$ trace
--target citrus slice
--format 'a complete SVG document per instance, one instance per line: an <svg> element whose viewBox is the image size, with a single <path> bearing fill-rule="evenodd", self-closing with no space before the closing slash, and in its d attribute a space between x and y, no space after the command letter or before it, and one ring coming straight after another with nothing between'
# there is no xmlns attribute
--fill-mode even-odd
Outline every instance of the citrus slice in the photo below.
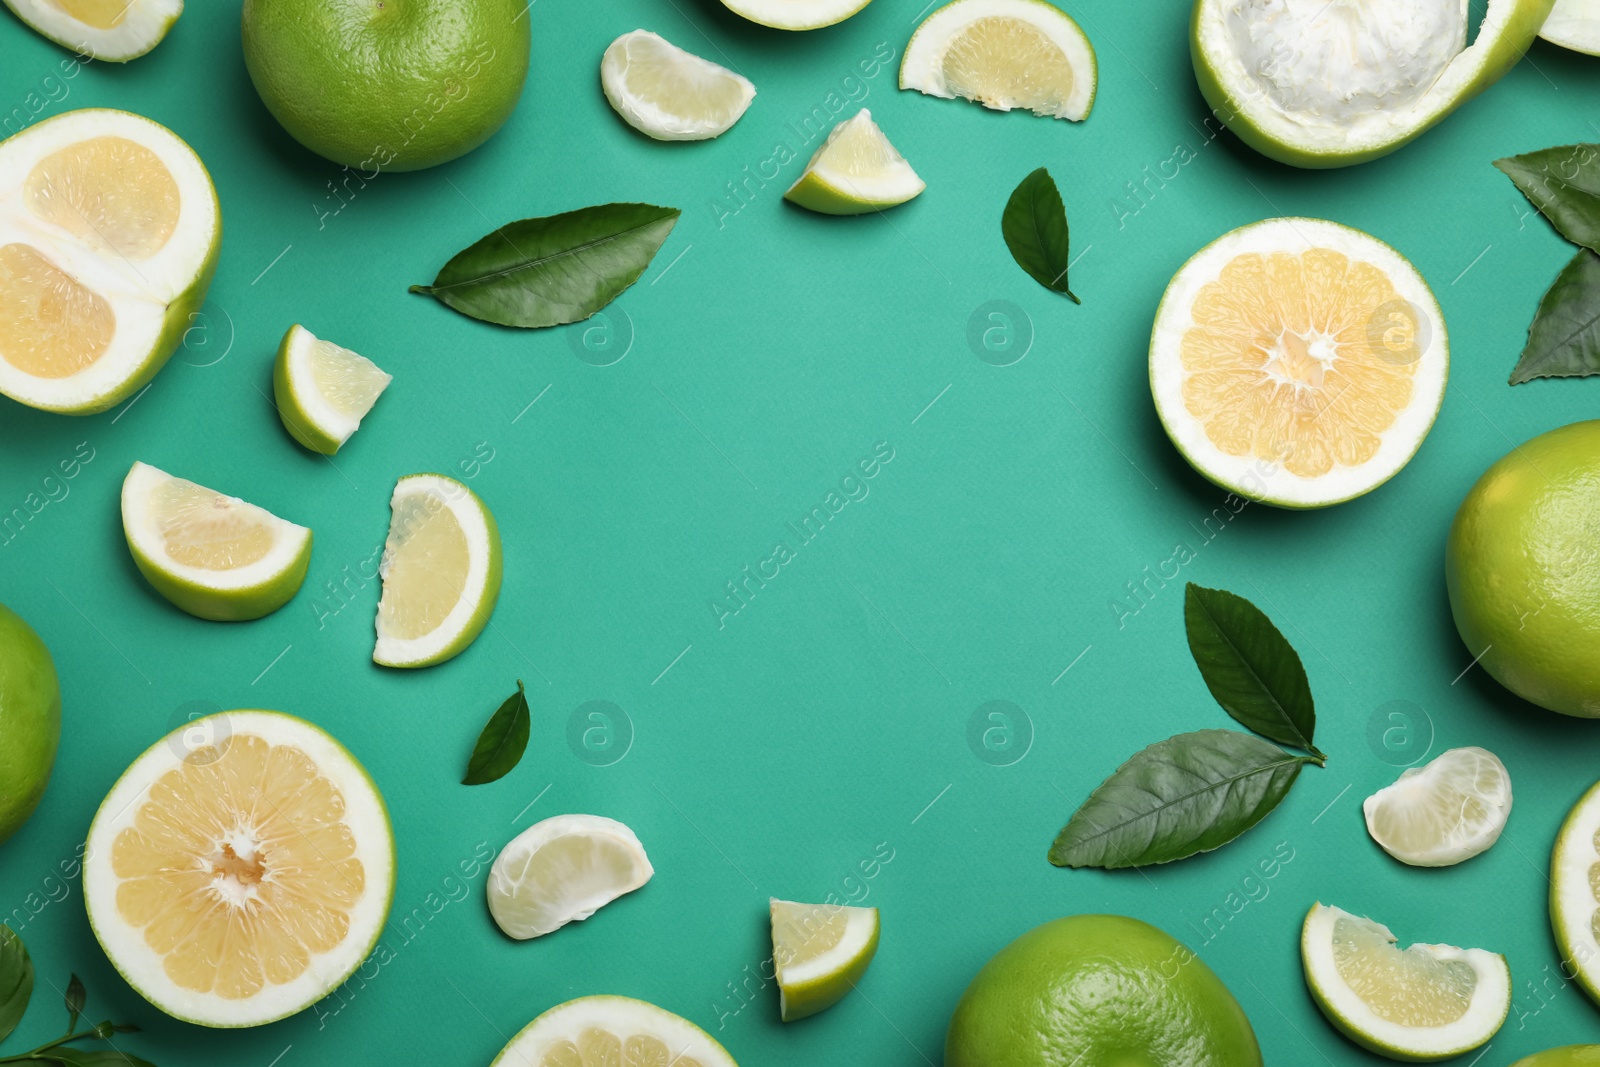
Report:
<svg viewBox="0 0 1600 1067"><path fill-rule="evenodd" d="M737 1067L736 1063L717 1041L689 1021L649 1003L619 996L589 996L558 1005L539 1016L512 1039L492 1062L491 1067L590 1067L594 1065L643 1067Z"/></svg>
<svg viewBox="0 0 1600 1067"><path fill-rule="evenodd" d="M586 920L602 907L646 884L655 873L638 838L626 825L604 817L588 815L560 815L539 822L515 837L498 855L487 882L488 905L495 922L508 937L523 940L547 935L572 922Z"/></svg>
<svg viewBox="0 0 1600 1067"><path fill-rule="evenodd" d="M1512 1067L1600 1067L1600 1045L1571 1045L1546 1050L1517 1061Z"/></svg>
<svg viewBox="0 0 1600 1067"><path fill-rule="evenodd" d="M1097 92L1097 60L1091 43L1075 20L1044 0L956 0L930 14L913 33L900 66L899 87L947 99L964 98L994 110L1026 109L1039 116L1080 121L1088 116Z"/></svg>
<svg viewBox="0 0 1600 1067"><path fill-rule="evenodd" d="M1574 977L1591 998L1600 1004L1600 783L1596 783L1574 805L1559 831L1552 853L1551 868L1550 914L1556 940L1567 974Z"/></svg>
<svg viewBox="0 0 1600 1067"><path fill-rule="evenodd" d="M335 343L319 339L298 324L289 328L279 347L274 367L275 403L283 425L295 439L313 452L334 455L356 430L393 378L368 359Z"/></svg>
<svg viewBox="0 0 1600 1067"><path fill-rule="evenodd" d="M183 11L183 0L4 0L5 4L25 23L46 38L81 55L105 62L125 62L143 55L160 43Z"/></svg>
<svg viewBox="0 0 1600 1067"><path fill-rule="evenodd" d="M1320 1009L1334 1026L1359 1045L1395 1060L1430 1061L1461 1055L1488 1042L1505 1022L1511 1002L1510 973L1504 956L1479 949L1462 949L1446 945L1414 944L1402 950L1386 926L1319 903L1312 907L1303 924L1301 951L1307 984Z"/></svg>
<svg viewBox="0 0 1600 1067"><path fill-rule="evenodd" d="M1409 143L1508 72L1523 56L1544 23L1554 0L1490 0L1470 46L1468 4L1460 0L1388 0L1380 3L1265 0L1196 0L1191 23L1191 49L1197 82L1214 115L1248 145L1267 156L1295 166L1318 168L1345 166L1375 159Z"/></svg>
<svg viewBox="0 0 1600 1067"><path fill-rule="evenodd" d="M1395 859L1412 866L1439 867L1456 864L1482 853L1499 839L1512 807L1511 781L1505 766L1493 753L1475 746L1448 750L1422 767L1407 768L1397 781L1367 798L1362 807L1370 837Z"/></svg>
<svg viewBox="0 0 1600 1067"><path fill-rule="evenodd" d="M1554 7L1539 33L1544 40L1564 48L1592 55L1600 55L1600 0L1556 0Z"/></svg>
<svg viewBox="0 0 1600 1067"><path fill-rule="evenodd" d="M788 902L773 898L770 905L774 965L780 993L780 1015L785 1022L806 1018L829 1008L854 989L873 960L879 944L880 922L878 909Z"/></svg>
<svg viewBox="0 0 1600 1067"><path fill-rule="evenodd" d="M771 28L795 31L813 30L842 22L865 8L871 0L722 0L725 7L746 19Z"/></svg>
<svg viewBox="0 0 1600 1067"><path fill-rule="evenodd" d="M802 175L783 196L798 205L820 213L836 215L857 215L901 204L919 195L926 186L870 117L870 111L862 108L855 116L838 124L812 157Z"/></svg>
<svg viewBox="0 0 1600 1067"><path fill-rule="evenodd" d="M739 74L687 52L654 33L640 29L620 36L605 50L601 65L602 88L613 109L632 127L657 140L702 140L716 137L728 130L744 113L757 92L751 82Z"/></svg>
<svg viewBox="0 0 1600 1067"><path fill-rule="evenodd" d="M90 827L82 870L90 926L114 967L149 1002L175 1018L212 1028L262 1025L301 1011L343 983L374 948L388 915L396 875L392 831L384 802L365 769L333 738L312 724L273 710L225 711L186 723L138 757L108 793Z"/></svg>
<svg viewBox="0 0 1600 1067"><path fill-rule="evenodd" d="M1448 342L1442 313L1422 276L1394 249L1361 231L1323 220L1280 217L1236 229L1201 250L1172 278L1156 315L1150 350L1150 378L1156 409L1170 439L1200 474L1242 497L1290 508L1320 507L1361 496L1395 475L1418 450L1440 407L1448 373Z"/></svg>
<svg viewBox="0 0 1600 1067"><path fill-rule="evenodd" d="M281 608L297 593L307 573L312 547L312 531L277 517L262 508L174 476L142 462L135 462L124 480L121 497L122 522L128 546L138 569L157 592L181 609L200 618L218 621L244 621L260 618Z"/></svg>
<svg viewBox="0 0 1600 1067"><path fill-rule="evenodd" d="M438 474L416 474L399 479L391 500L391 522L380 567L382 593L376 617L377 638L373 658L379 665L407 668L424 667L443 662L463 652L488 623L499 594L502 570L500 537L494 518L482 501L462 483Z"/></svg>
<svg viewBox="0 0 1600 1067"><path fill-rule="evenodd" d="M220 212L211 179L191 149L163 126L126 112L88 108L39 122L0 144L0 392L36 409L86 415L113 407L148 382L168 359L200 308L215 267L221 234Z"/></svg>

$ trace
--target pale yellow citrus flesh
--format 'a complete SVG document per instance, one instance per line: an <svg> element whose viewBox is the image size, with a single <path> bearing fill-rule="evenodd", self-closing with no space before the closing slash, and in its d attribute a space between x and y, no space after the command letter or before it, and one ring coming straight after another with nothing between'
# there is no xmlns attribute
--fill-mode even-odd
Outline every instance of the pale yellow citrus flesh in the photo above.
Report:
<svg viewBox="0 0 1600 1067"><path fill-rule="evenodd" d="M1192 307L1193 323L1181 341L1184 404L1219 450L1231 456L1259 458L1281 464L1294 475L1310 478L1371 462L1381 447L1382 437L1411 402L1420 353L1415 320L1384 270L1331 249L1313 248L1302 253L1240 254L1225 266L1217 279L1202 288Z"/></svg>
<svg viewBox="0 0 1600 1067"><path fill-rule="evenodd" d="M799 904L790 902L776 902L772 905L773 917L773 941L778 963L787 969L812 961L836 947L846 935L849 924L848 912L837 906Z"/></svg>
<svg viewBox="0 0 1600 1067"><path fill-rule="evenodd" d="M1074 70L1063 50L1044 33L1023 20L990 15L976 20L951 40L942 65L946 88L959 96L992 107L1020 106L1041 114L1059 113L1071 96L1075 80Z"/></svg>
<svg viewBox="0 0 1600 1067"><path fill-rule="evenodd" d="M131 260L146 260L160 251L175 233L180 213L180 192L174 177L153 151L131 140L113 136L101 136L74 143L48 156L35 165L24 185L28 209L36 216L65 229L87 243Z"/></svg>
<svg viewBox="0 0 1600 1067"><path fill-rule="evenodd" d="M460 598L470 565L468 541L454 513L430 494L416 494L402 499L395 505L386 551L388 559L379 611L382 634L410 641L430 633L443 623Z"/></svg>
<svg viewBox="0 0 1600 1067"><path fill-rule="evenodd" d="M350 914L364 893L366 876L346 814L345 797L304 751L292 745L273 745L258 736L237 734L214 746L199 748L153 784L130 825L115 837L112 854L118 917L143 933L146 945L162 957L165 974L180 988L230 999L251 998L267 986L290 983L308 970L314 956L336 949L349 933Z"/></svg>
<svg viewBox="0 0 1600 1067"><path fill-rule="evenodd" d="M577 1043L564 1040L553 1045L544 1052L538 1067L670 1067L702 1067L699 1061L691 1057L679 1056L662 1041L648 1034L620 1035L599 1027L591 1027L580 1034Z"/></svg>
<svg viewBox="0 0 1600 1067"><path fill-rule="evenodd" d="M236 499L181 479L170 479L155 489L150 506L155 516L167 555L178 564L213 571L226 571L244 567L263 559L273 548L274 536L265 513Z"/></svg>
<svg viewBox="0 0 1600 1067"><path fill-rule="evenodd" d="M1469 963L1459 960L1437 960L1421 952L1397 949L1374 923L1343 915L1335 921L1333 933L1334 962L1342 981L1383 1020L1402 1026L1424 1028L1444 1026L1463 1018L1469 1009L1477 983L1477 973Z"/></svg>
<svg viewBox="0 0 1600 1067"><path fill-rule="evenodd" d="M870 179L882 174L902 159L875 125L865 122L847 122L826 147L819 163L830 174L853 178ZM852 187L847 192L856 193Z"/></svg>
<svg viewBox="0 0 1600 1067"><path fill-rule="evenodd" d="M366 414L391 380L390 376L365 357L331 342L317 339L312 341L309 362L315 386L319 394L342 415L358 418Z"/></svg>
<svg viewBox="0 0 1600 1067"><path fill-rule="evenodd" d="M76 20L97 29L114 29L123 22L131 5L133 0L49 0L56 6Z"/></svg>
<svg viewBox="0 0 1600 1067"><path fill-rule="evenodd" d="M109 302L62 271L37 249L21 242L0 246L0 357L22 372L41 378L58 379L77 374L94 363L108 350L115 332L116 319Z"/></svg>

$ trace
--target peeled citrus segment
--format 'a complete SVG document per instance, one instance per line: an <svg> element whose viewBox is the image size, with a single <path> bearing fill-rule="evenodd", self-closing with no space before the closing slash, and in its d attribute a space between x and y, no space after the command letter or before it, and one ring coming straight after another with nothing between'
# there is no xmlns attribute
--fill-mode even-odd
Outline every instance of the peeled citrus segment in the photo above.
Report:
<svg viewBox="0 0 1600 1067"><path fill-rule="evenodd" d="M488 622L499 594L502 570L500 537L494 518L482 501L463 484L440 474L417 474L400 479L391 498L391 522L380 567L383 588L376 619L377 638L373 658L379 665L410 668L428 666L449 660L467 648Z"/></svg>
<svg viewBox="0 0 1600 1067"><path fill-rule="evenodd" d="M918 196L926 186L873 121L869 110L863 109L853 117L838 124L814 154L801 176L784 195L786 199L810 210L833 215L856 215L898 205Z"/></svg>
<svg viewBox="0 0 1600 1067"><path fill-rule="evenodd" d="M1414 866L1435 867L1454 865L1484 852L1497 841L1509 817L1512 804L1511 780L1505 766L1494 754L1476 746L1448 750L1424 766L1405 769L1398 781L1367 798L1363 808L1369 834L1393 858Z"/></svg>
<svg viewBox="0 0 1600 1067"><path fill-rule="evenodd" d="M1059 9L1041 0L956 0L932 13L919 26L908 43L900 71L900 87L947 99L964 98L995 110L1026 109L1040 116L1080 121L1089 115L1097 91L1097 63L1093 47L1077 23Z"/></svg>
<svg viewBox="0 0 1600 1067"><path fill-rule="evenodd" d="M43 36L79 54L109 62L123 62L142 56L160 43L183 11L183 0L4 0L5 4L24 22Z"/></svg>
<svg viewBox="0 0 1600 1067"><path fill-rule="evenodd" d="M393 891L395 863L391 827L381 795L361 765L331 736L298 718L273 711L227 711L187 723L140 755L106 796L89 830L82 877L91 927L113 965L152 1005L177 1018L208 1027L241 1027L265 1024L302 1010L340 985L372 950L386 920Z"/></svg>
<svg viewBox="0 0 1600 1067"><path fill-rule="evenodd" d="M204 300L220 244L220 213L210 178L191 149L164 127L124 111L92 109L69 112L36 124L0 144L0 392L34 408L84 415L114 406L145 384L169 357Z"/></svg>
<svg viewBox="0 0 1600 1067"><path fill-rule="evenodd" d="M1150 349L1151 388L1160 420L1179 451L1204 476L1244 498L1292 508L1322 507L1368 493L1398 472L1418 450L1441 405L1448 371L1448 343L1443 316L1427 284L1407 260L1391 247L1360 231L1319 219L1271 219L1232 231L1194 255L1170 282L1157 314Z"/></svg>
<svg viewBox="0 0 1600 1067"><path fill-rule="evenodd" d="M1421 944L1398 949L1395 936L1379 923L1318 903L1312 907L1303 925L1301 951L1306 980L1315 1001L1331 1023L1360 1046L1393 1059L1429 1061L1460 1055L1487 1043L1505 1022L1510 1006L1510 971L1503 956L1483 950Z"/></svg>
<svg viewBox="0 0 1600 1067"><path fill-rule="evenodd" d="M796 31L817 29L835 24L851 17L866 7L870 0L722 0L725 7L748 20L773 28Z"/></svg>
<svg viewBox="0 0 1600 1067"><path fill-rule="evenodd" d="M814 1015L835 1004L855 988L875 956L880 936L879 909L789 902L773 899L770 904L774 964L780 993L780 1016L785 1023Z"/></svg>
<svg viewBox="0 0 1600 1067"><path fill-rule="evenodd" d="M1341 167L1380 157L1410 142L1509 71L1523 56L1544 23L1554 0L1490 0L1472 44L1466 46L1469 14L1467 0L1196 0L1190 40L1198 85L1216 116L1245 143L1271 158L1300 167Z"/></svg>
<svg viewBox="0 0 1600 1067"><path fill-rule="evenodd" d="M592 996L566 1002L543 1013L514 1037L497 1056L490 1067L667 1067L738 1067L718 1042L688 1020L646 1002L615 996Z"/></svg>
<svg viewBox="0 0 1600 1067"><path fill-rule="evenodd" d="M620 36L605 51L601 66L602 87L610 104L627 123L648 136L660 140L701 140L713 138L728 130L743 115L756 94L753 84L743 76L677 47L656 34L640 29Z"/></svg>
<svg viewBox="0 0 1600 1067"><path fill-rule="evenodd" d="M1544 40L1564 48L1592 55L1600 55L1600 0L1556 0L1554 7L1539 33Z"/></svg>
<svg viewBox="0 0 1600 1067"><path fill-rule="evenodd" d="M312 545L312 531L279 518L261 508L169 474L141 462L135 462L125 479L121 497L123 527L133 560L154 589L179 608L197 617L219 621L243 621L259 618L285 605L301 587L308 568Z"/></svg>
<svg viewBox="0 0 1600 1067"><path fill-rule="evenodd" d="M488 907L497 925L507 936L521 940L544 936L572 922L586 920L606 904L643 886L655 873L640 841L626 825L603 817L588 815L562 815L541 821L515 837L501 852L492 868L487 884Z"/></svg>
<svg viewBox="0 0 1600 1067"><path fill-rule="evenodd" d="M1564 964L1564 972L1574 977L1590 997L1600 1004L1600 783L1596 783L1574 805L1559 831L1552 854L1550 880L1550 914L1555 936Z"/></svg>
<svg viewBox="0 0 1600 1067"><path fill-rule="evenodd" d="M319 339L299 325L291 326L280 344L274 367L275 403L284 426L293 437L310 450L329 455L335 454L356 430L393 378L370 360L337 344Z"/></svg>

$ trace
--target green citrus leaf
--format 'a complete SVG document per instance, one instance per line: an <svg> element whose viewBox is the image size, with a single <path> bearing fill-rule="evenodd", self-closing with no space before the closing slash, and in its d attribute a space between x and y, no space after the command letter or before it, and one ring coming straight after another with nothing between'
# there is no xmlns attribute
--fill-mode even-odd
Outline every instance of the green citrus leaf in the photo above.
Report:
<svg viewBox="0 0 1600 1067"><path fill-rule="evenodd" d="M30 1001L34 983L34 973L30 957L20 937L7 926L0 924L0 1041L4 1041L15 1029L21 1020Z"/></svg>
<svg viewBox="0 0 1600 1067"><path fill-rule="evenodd" d="M1227 713L1243 726L1272 740L1306 750L1321 759L1323 755L1314 747L1315 709L1306 673L1299 655L1268 617L1249 601L1230 592L1204 588L1191 583L1186 586L1184 613L1189 649L1210 692Z"/></svg>
<svg viewBox="0 0 1600 1067"><path fill-rule="evenodd" d="M617 297L644 272L681 214L678 209L637 203L619 203L589 207L556 215L513 222L494 231L447 261L431 285L413 285L409 291L432 296L463 315L501 325L528 328L547 327L585 320Z"/></svg>
<svg viewBox="0 0 1600 1067"><path fill-rule="evenodd" d="M1494 161L1494 166L1509 176L1529 200L1568 241L1600 252L1600 144L1575 144L1556 147Z"/></svg>
<svg viewBox="0 0 1600 1067"><path fill-rule="evenodd" d="M496 781L511 771L522 758L529 738L531 719L523 682L519 679L517 692L507 699L493 715L481 732L474 749L462 785L478 785Z"/></svg>
<svg viewBox="0 0 1600 1067"><path fill-rule="evenodd" d="M1076 303L1082 303L1068 288L1067 273L1070 260L1069 228L1063 202L1056 185L1046 169L1041 167L1030 173L1013 191L1002 214L1002 235L1014 259L1021 268L1047 289L1067 296Z"/></svg>
<svg viewBox="0 0 1600 1067"><path fill-rule="evenodd" d="M1124 868L1171 862L1220 847L1253 827L1279 804L1311 757L1295 756L1257 737L1231 730L1209 730L1179 735L1148 747L1122 765L1092 793L1059 834L1048 856L1056 866Z"/></svg>
<svg viewBox="0 0 1600 1067"><path fill-rule="evenodd" d="M149 1061L115 1049L81 1049L64 1045L48 1049L47 1055L50 1060L71 1067L154 1067Z"/></svg>
<svg viewBox="0 0 1600 1067"><path fill-rule="evenodd" d="M1600 373L1600 256L1583 248L1563 269L1542 299L1530 329L1528 343L1510 377L1510 385L1520 384L1542 377L1582 377Z"/></svg>

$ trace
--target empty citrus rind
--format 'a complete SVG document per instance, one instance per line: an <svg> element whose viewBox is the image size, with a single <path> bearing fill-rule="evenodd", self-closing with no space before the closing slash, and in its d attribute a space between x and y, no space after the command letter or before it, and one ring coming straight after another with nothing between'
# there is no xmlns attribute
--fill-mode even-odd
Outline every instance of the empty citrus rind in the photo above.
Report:
<svg viewBox="0 0 1600 1067"><path fill-rule="evenodd" d="M43 36L64 47L103 62L125 62L143 55L160 43L183 10L183 0L134 0L113 4L88 2L64 3L60 0L4 0L5 4L24 22ZM73 17L71 7L80 9L80 17Z"/></svg>
<svg viewBox="0 0 1600 1067"><path fill-rule="evenodd" d="M1567 49L1587 54L1600 56L1600 0L1558 0L1538 35L1548 42Z"/></svg>
<svg viewBox="0 0 1600 1067"><path fill-rule="evenodd" d="M532 1021L509 1042L491 1063L491 1067L526 1067L530 1065L598 1063L664 1063L674 1067L738 1067L734 1060L714 1038L690 1021L647 1002L619 996L589 996L553 1007ZM605 1043L617 1042L593 1062L581 1056L579 1045L594 1041L597 1030ZM648 1045L623 1058L630 1039Z"/></svg>
<svg viewBox="0 0 1600 1067"><path fill-rule="evenodd" d="M83 887L90 926L112 964L128 983L158 1009L182 1021L214 1028L251 1027L282 1019L317 1002L344 982L374 949L385 925L395 885L394 843L387 808L367 772L341 744L319 728L293 716L274 711L242 710L224 712L188 723L150 747L129 766L104 799L90 827L83 862ZM349 913L348 932L335 949L320 956L294 982L268 986L252 998L238 1000L184 989L165 974L164 957L149 946L141 930L122 919L116 898L120 881L112 867L113 844L120 833L133 825L155 781L179 767L197 750L192 738L205 737L211 742L257 735L273 745L291 745L303 751L339 787L344 799L343 821L353 832L365 874L364 892Z"/></svg>

